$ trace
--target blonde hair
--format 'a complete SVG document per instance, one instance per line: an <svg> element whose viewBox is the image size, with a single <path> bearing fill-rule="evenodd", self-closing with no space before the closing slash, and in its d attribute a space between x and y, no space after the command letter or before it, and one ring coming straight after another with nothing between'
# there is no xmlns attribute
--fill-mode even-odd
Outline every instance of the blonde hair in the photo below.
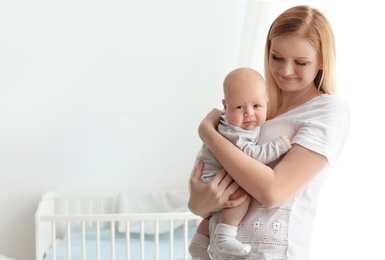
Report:
<svg viewBox="0 0 385 260"><path fill-rule="evenodd" d="M265 78L269 100L268 107L268 119L274 117L281 98L281 92L270 71L269 66L269 60L271 44L271 40L278 36L300 36L305 38L314 46L318 53L323 66L322 70L319 70L314 80L315 86L321 91L327 94L337 94L336 65L336 53L335 40L332 28L327 18L318 10L304 5L289 8L275 19L270 28L267 36L265 48Z"/></svg>

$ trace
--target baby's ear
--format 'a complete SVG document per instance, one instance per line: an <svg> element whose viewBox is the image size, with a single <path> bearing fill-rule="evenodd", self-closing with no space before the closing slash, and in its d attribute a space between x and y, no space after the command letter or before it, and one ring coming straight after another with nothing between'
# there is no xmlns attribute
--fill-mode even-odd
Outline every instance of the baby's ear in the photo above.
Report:
<svg viewBox="0 0 385 260"><path fill-rule="evenodd" d="M269 99L270 98L266 97L266 101L268 104Z"/></svg>
<svg viewBox="0 0 385 260"><path fill-rule="evenodd" d="M226 108L226 103L225 99L222 99L222 103L225 110Z"/></svg>

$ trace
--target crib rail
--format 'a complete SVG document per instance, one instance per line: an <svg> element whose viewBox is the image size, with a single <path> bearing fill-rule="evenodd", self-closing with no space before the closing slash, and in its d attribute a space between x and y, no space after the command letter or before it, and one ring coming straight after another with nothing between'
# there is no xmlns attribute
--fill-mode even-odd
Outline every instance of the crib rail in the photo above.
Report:
<svg viewBox="0 0 385 260"><path fill-rule="evenodd" d="M170 260L174 260L174 241L175 223L184 223L179 227L183 229L183 242L184 260L189 259L188 248L189 227L198 223L201 218L189 212L159 213L144 213L126 214L116 213L116 203L117 193L99 194L86 195L82 194L61 194L47 193L39 204L35 217L36 231L36 260L41 260L47 248L51 247L52 253L52 259L56 260L56 247L58 238L66 238L67 248L67 259L71 260L71 227L76 224L81 226L81 244L82 260L87 260L86 241L86 227L92 226L96 231L96 260L101 260L100 233L107 228L111 231L110 238L110 260L116 260L115 241L115 237L119 223L125 223L125 239L126 243L125 250L126 260L139 260L130 258L131 253L130 240L132 223L140 223L140 260L146 259L145 240L146 223L152 222L154 227L153 231L155 259L160 259L159 240L160 233L159 228L161 224L167 222L169 226L169 254Z"/></svg>

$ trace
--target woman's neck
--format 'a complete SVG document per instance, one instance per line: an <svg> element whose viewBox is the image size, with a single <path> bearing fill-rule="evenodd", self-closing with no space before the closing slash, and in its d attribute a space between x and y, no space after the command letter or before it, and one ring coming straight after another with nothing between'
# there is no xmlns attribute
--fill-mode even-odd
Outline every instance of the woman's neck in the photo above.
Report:
<svg viewBox="0 0 385 260"><path fill-rule="evenodd" d="M276 115L277 116L287 112L293 109L294 108L299 106L314 98L323 94L323 92L317 90L317 89L313 87L308 89L300 91L294 92L282 92L281 101L278 107Z"/></svg>

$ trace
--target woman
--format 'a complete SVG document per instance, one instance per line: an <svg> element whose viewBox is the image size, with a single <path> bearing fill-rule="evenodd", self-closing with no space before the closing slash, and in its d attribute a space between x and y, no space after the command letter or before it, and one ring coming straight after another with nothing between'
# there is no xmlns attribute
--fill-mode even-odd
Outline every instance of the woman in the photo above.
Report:
<svg viewBox="0 0 385 260"><path fill-rule="evenodd" d="M215 109L204 118L199 127L199 135L225 169L218 174L208 186L199 180L203 163L198 164L190 180L191 193L189 207L192 212L203 216L222 208L233 207L241 203L244 198L230 198L239 185L253 197L248 213L239 227L237 238L244 243L251 244L251 252L245 257L238 259L310 259L309 246L312 224L314 219L317 199L321 186L341 153L347 134L349 123L349 109L345 102L336 96L335 57L335 43L332 29L326 17L316 9L305 6L296 6L287 10L277 17L271 26L267 36L265 54L265 75L269 98L268 109L268 120L262 128L259 143L266 143L283 132L288 135L294 147L286 155L269 165L265 165L247 156L228 141L215 130L222 111ZM209 253L215 259L228 259L228 255L220 254L212 243L214 235L212 227L218 222L218 214L213 214L210 220L210 244ZM192 241L201 247L201 253L194 252L193 259L211 259L207 253L208 237L194 237Z"/></svg>

